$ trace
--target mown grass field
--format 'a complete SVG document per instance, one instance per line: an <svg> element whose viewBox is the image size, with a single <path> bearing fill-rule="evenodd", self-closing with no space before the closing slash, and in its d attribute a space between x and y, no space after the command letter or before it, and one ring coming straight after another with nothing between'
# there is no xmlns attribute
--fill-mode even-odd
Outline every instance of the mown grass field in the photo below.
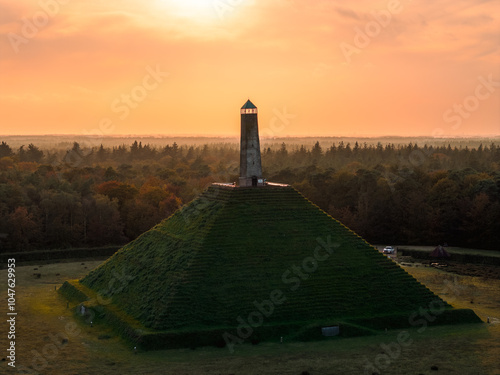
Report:
<svg viewBox="0 0 500 375"><path fill-rule="evenodd" d="M64 280L80 278L102 261L43 265L17 267L17 352L15 370L7 366L7 361L0 362L0 374L114 374L301 374L304 370L312 374L363 374L369 363L376 366L380 374L500 374L500 322L500 301L500 281L453 275L432 268L408 266L407 271L452 305L459 308L472 308L485 321L489 317L492 324L431 327L425 329L421 326L406 330L406 346L396 346L399 331L390 330L384 335L303 343L299 342L268 342L254 346L245 344L237 347L234 353L214 347L134 353L132 348L107 328L99 325L90 326L74 317L72 304L67 309L67 302L53 289L60 286ZM7 270L1 270L0 275L0 290L6 295ZM7 349L6 324L2 323L0 347ZM6 316L6 301L0 307L0 315ZM41 279L34 278L33 273L41 273ZM69 338L66 344L60 342L65 336ZM437 365L438 371L430 369ZM2 359L7 351L3 350Z"/></svg>

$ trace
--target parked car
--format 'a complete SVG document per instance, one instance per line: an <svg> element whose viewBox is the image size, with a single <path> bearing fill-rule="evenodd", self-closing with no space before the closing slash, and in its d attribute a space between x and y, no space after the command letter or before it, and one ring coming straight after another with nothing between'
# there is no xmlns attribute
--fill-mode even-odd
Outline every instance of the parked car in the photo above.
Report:
<svg viewBox="0 0 500 375"><path fill-rule="evenodd" d="M387 246L383 249L383 253L386 254L394 254L395 250L392 246Z"/></svg>

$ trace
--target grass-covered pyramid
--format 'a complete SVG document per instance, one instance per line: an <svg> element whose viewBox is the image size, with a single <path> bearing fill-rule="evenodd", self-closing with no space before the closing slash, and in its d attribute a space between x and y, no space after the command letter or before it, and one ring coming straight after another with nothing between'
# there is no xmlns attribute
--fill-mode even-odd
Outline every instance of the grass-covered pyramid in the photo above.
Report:
<svg viewBox="0 0 500 375"><path fill-rule="evenodd" d="M94 302L94 308L130 337L149 348L205 345L254 339L295 338L300 339L321 338L321 327L339 325L342 335L365 333L380 329L416 325L424 319L431 323L469 322L479 320L472 311L453 309L402 269L353 232L331 217L289 186L270 186L259 188L233 188L214 184L192 202L126 246L82 279L65 285L63 289L82 292L92 299L100 292L100 300L111 300L110 304ZM425 319L424 310L434 319Z"/></svg>

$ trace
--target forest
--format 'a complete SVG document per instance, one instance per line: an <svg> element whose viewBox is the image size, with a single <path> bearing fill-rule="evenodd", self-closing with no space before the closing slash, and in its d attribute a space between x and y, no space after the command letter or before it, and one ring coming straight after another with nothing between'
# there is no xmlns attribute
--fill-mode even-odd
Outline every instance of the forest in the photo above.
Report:
<svg viewBox="0 0 500 375"><path fill-rule="evenodd" d="M41 147L31 143L27 146L13 147L3 140L0 144L0 250L17 251L120 245L132 240L189 202L213 182L237 182L239 171L239 147L238 143L184 144L151 145L136 141L122 145L85 147L76 142L66 149ZM319 207L374 244L448 245L498 250L500 243L500 146L493 143L471 147L451 145L375 143L338 141L325 145L318 142L309 146L284 142L261 148L264 177L269 181L290 184Z"/></svg>

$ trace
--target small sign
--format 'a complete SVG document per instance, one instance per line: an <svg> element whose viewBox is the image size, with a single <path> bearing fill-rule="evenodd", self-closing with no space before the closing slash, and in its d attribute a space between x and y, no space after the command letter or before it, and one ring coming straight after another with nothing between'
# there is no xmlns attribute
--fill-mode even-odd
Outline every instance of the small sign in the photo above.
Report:
<svg viewBox="0 0 500 375"><path fill-rule="evenodd" d="M331 337L339 335L340 331L340 330L339 326L333 326L331 327L323 327L321 328L322 332L322 335L327 337Z"/></svg>

